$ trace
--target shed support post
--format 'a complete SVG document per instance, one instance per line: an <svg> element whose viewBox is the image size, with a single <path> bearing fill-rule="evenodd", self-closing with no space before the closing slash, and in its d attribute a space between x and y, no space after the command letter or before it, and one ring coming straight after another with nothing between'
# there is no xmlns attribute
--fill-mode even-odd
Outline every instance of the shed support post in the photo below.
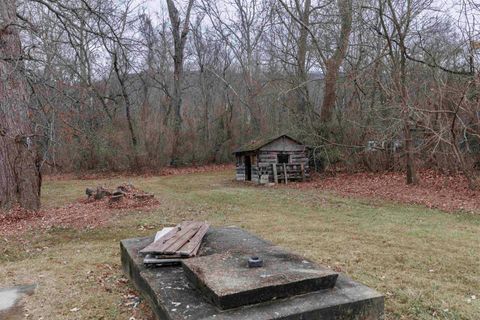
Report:
<svg viewBox="0 0 480 320"><path fill-rule="evenodd" d="M305 174L304 165L302 162L301 166L301 170L302 182L305 181Z"/></svg>
<svg viewBox="0 0 480 320"><path fill-rule="evenodd" d="M284 162L283 166L284 174L285 184L288 184L288 178L286 165Z"/></svg>
<svg viewBox="0 0 480 320"><path fill-rule="evenodd" d="M273 175L275 184L278 184L277 166L275 162L273 165L272 163Z"/></svg>

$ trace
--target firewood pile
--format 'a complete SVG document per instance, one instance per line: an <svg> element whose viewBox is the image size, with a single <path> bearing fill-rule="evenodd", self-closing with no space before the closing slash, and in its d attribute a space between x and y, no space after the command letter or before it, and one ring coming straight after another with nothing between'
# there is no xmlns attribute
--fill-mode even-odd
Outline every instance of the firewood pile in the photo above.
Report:
<svg viewBox="0 0 480 320"><path fill-rule="evenodd" d="M89 201L96 201L108 199L108 202L111 204L119 203L128 200L138 202L142 202L150 200L154 198L154 195L143 191L128 183L120 185L114 190L110 190L102 186L98 186L97 188L86 188L85 192Z"/></svg>
<svg viewBox="0 0 480 320"><path fill-rule="evenodd" d="M207 232L209 227L209 224L205 222L191 221L185 221L174 227L169 228L165 228L158 232L154 241L149 245L140 251L140 253L145 255L144 264L148 266L158 266L175 265L180 263L182 259L184 259L196 256L200 248L203 238Z"/></svg>

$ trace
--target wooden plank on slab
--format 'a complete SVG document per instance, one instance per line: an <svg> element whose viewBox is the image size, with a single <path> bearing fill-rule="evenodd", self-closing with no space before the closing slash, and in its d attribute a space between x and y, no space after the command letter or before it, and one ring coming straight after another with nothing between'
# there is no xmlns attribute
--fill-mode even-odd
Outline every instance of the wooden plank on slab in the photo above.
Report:
<svg viewBox="0 0 480 320"><path fill-rule="evenodd" d="M181 249L198 231L198 228L193 228L195 229L192 229L181 237L177 239L175 243L174 243L168 248L164 251L164 254L169 255L177 254L177 251Z"/></svg>
<svg viewBox="0 0 480 320"><path fill-rule="evenodd" d="M195 256L194 252L196 248L198 252L197 246L198 247L199 247L203 238L207 232L209 228L209 224L208 223L204 223L200 228L196 234L182 247L178 250L178 253L182 256Z"/></svg>
<svg viewBox="0 0 480 320"><path fill-rule="evenodd" d="M160 253L160 254L164 253L166 249L172 245L178 238L182 236L190 230L192 226L192 221L186 221L178 225L172 230L163 237L158 240L159 241L154 242L139 252L144 254L147 253Z"/></svg>
<svg viewBox="0 0 480 320"><path fill-rule="evenodd" d="M201 246L201 242L199 242L196 248L195 248L190 256L191 257L195 257L198 253L199 250Z"/></svg>
<svg viewBox="0 0 480 320"><path fill-rule="evenodd" d="M160 259L151 257L147 255L148 256L144 258L144 265L147 267L156 267L173 266L180 265L181 263L181 259Z"/></svg>
<svg viewBox="0 0 480 320"><path fill-rule="evenodd" d="M144 257L149 257L147 256L153 257L157 259L181 259L186 258L178 254L174 254L166 255L162 254L150 253L151 254L148 254Z"/></svg>
<svg viewBox="0 0 480 320"><path fill-rule="evenodd" d="M176 236L167 241L162 249L165 254L175 254L178 249L179 249L195 235L201 226L201 223L197 222L193 222L185 227L182 231L178 232Z"/></svg>
<svg viewBox="0 0 480 320"><path fill-rule="evenodd" d="M146 247L144 249L140 250L140 253L143 254L159 252L158 248L164 243L170 239L175 236L181 226L182 225L177 225L177 226L173 228L161 237L156 240Z"/></svg>
<svg viewBox="0 0 480 320"><path fill-rule="evenodd" d="M207 232L210 224L203 222L187 221L180 224L170 230L164 229L158 233L157 240L139 252L143 253L147 253L147 257L151 259L182 259L195 256L199 249L203 238ZM155 261L150 259L147 263L154 265Z"/></svg>

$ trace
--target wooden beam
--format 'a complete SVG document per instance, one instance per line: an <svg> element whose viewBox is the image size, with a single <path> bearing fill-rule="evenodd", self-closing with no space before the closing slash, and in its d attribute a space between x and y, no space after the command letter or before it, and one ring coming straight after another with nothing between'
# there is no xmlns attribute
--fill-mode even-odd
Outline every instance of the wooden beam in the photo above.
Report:
<svg viewBox="0 0 480 320"><path fill-rule="evenodd" d="M288 184L288 177L287 170L285 162L283 165L284 175L285 180L285 184Z"/></svg>
<svg viewBox="0 0 480 320"><path fill-rule="evenodd" d="M305 181L305 174L304 165L302 162L301 167L301 171L302 181Z"/></svg>
<svg viewBox="0 0 480 320"><path fill-rule="evenodd" d="M272 165L273 173L274 181L277 185L278 184L278 180L277 169L276 163L275 163L273 164Z"/></svg>

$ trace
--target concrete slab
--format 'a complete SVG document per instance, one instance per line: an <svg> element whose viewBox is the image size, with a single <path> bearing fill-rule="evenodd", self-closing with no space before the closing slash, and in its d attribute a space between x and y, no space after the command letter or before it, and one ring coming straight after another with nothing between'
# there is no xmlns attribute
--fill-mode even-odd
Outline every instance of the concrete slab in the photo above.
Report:
<svg viewBox="0 0 480 320"><path fill-rule="evenodd" d="M299 256L289 253L277 247L267 245L259 251L254 252L255 256L261 257L264 262L261 268L248 268L248 258L252 256L253 252L236 251L216 254L190 259L183 261L184 271L187 277L205 296L209 300L222 309L228 309L276 299L289 297L333 287L339 274L318 265Z"/></svg>
<svg viewBox="0 0 480 320"><path fill-rule="evenodd" d="M340 274L333 288L315 291L310 293L284 298L226 310L221 309L211 302L189 281L181 267L171 267L151 269L146 269L143 265L142 256L137 252L153 241L153 237L129 239L121 241L121 255L124 271L151 306L157 317L162 320L199 319L242 320L252 319L261 320L281 319L285 320L352 319L358 320L377 319L383 319L384 307L384 299L381 294ZM239 228L210 228L205 238L200 252L201 256L216 254L225 254L232 251L239 252L260 252L273 245Z"/></svg>

